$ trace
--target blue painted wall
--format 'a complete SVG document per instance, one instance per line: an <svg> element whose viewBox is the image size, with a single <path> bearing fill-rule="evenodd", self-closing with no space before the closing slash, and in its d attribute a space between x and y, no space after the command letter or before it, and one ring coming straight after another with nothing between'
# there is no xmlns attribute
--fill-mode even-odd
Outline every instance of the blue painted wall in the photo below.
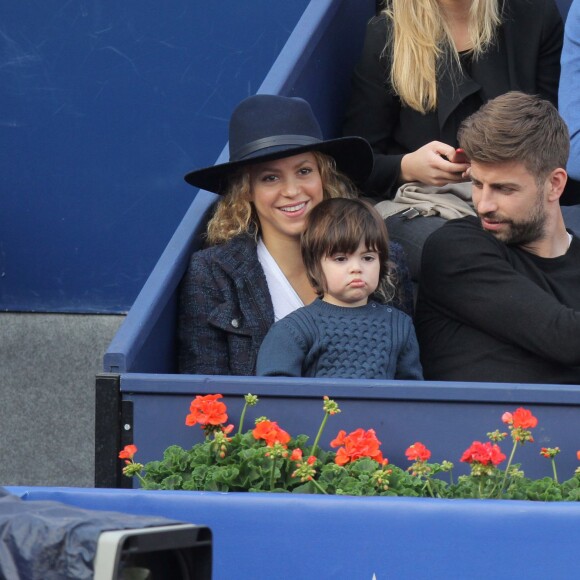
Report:
<svg viewBox="0 0 580 580"><path fill-rule="evenodd" d="M205 0L126 0L122 2L46 0L42 2L4 2L0 7L0 169L2 176L0 222L0 311L119 312L127 311L197 192L182 181L183 173L195 167L213 164L227 139L227 122L234 105L257 89L308 4L308 0L209 1Z"/></svg>

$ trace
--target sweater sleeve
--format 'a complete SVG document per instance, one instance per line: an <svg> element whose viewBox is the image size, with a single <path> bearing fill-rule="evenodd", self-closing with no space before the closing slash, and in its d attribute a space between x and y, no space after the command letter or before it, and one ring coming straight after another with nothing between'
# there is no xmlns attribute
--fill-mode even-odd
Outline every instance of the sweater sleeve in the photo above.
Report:
<svg viewBox="0 0 580 580"><path fill-rule="evenodd" d="M559 91L559 104L560 112L569 128L571 141L571 149L567 169L570 176L575 179L580 180L580 0L574 0L570 8L566 22L564 45L562 56L562 66Z"/></svg>
<svg viewBox="0 0 580 580"><path fill-rule="evenodd" d="M564 305L554 296L514 268L508 259L506 246L480 229L472 221L456 220L446 224L428 239L423 248L418 317L418 325L422 323L422 301L427 307L437 311L443 316L473 327L498 339L525 349L542 358L571 366L580 365L580 312ZM421 348L429 348L436 352L437 344L421 344Z"/></svg>
<svg viewBox="0 0 580 580"><path fill-rule="evenodd" d="M280 320L271 327L261 345L258 355L256 369L256 376L279 376L302 377L302 366L309 349L307 342L304 337L292 323L290 319L287 317Z"/></svg>
<svg viewBox="0 0 580 580"><path fill-rule="evenodd" d="M418 342L413 324L410 318L406 317L403 325L404 331L404 335L406 339L398 357L395 379L410 380L423 380L423 374L420 359L420 354Z"/></svg>
<svg viewBox="0 0 580 580"><path fill-rule="evenodd" d="M361 136L369 141L375 154L374 170L365 187L365 193L374 197L381 197L395 190L399 178L402 155L386 155L385 151L399 116L400 102L391 89L389 81L389 72L386 67L386 59L383 54L387 38L387 25L385 16L378 16L368 22L362 55L353 73L350 101L346 112L343 134Z"/></svg>

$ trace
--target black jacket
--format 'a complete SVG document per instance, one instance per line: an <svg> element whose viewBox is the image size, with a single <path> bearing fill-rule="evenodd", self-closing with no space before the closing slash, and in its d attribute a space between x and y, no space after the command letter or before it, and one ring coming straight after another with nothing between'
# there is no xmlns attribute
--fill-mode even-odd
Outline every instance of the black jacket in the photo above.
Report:
<svg viewBox="0 0 580 580"><path fill-rule="evenodd" d="M370 142L375 152L375 167L366 187L367 194L376 197L392 197L398 186L401 159L403 155L413 151L434 140L457 146L457 131L462 120L472 112L474 103L483 103L512 89L540 95L556 104L560 69L560 56L563 38L563 22L554 0L503 0L502 5L502 22L495 45L471 65L471 76L460 75L444 66L438 87L438 109L425 115L408 107L402 106L389 81L390 59L389 47L384 51L387 40L391 35L391 24L384 15L372 18L368 24L362 56L354 72L351 99L347 109L344 127L344 134L362 136Z"/></svg>

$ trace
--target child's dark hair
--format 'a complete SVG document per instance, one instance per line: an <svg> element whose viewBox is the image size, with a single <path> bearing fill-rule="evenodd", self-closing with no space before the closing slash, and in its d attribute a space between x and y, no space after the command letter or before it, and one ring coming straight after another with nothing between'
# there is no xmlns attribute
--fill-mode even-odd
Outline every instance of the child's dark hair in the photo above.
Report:
<svg viewBox="0 0 580 580"><path fill-rule="evenodd" d="M339 253L353 254L363 240L367 250L378 252L380 263L379 284L378 291L383 300L388 301L392 298L394 288L389 279L389 257L387 229L381 215L368 203L359 199L334 198L324 200L314 207L309 214L305 231L301 237L301 251L308 278L318 296L323 296L327 290L327 286L321 263L324 258Z"/></svg>

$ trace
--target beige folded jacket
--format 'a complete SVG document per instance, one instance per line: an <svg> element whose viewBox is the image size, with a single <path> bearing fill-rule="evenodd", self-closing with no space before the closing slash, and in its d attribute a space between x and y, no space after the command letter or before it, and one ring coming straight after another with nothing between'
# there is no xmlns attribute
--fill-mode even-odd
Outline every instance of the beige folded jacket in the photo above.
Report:
<svg viewBox="0 0 580 580"><path fill-rule="evenodd" d="M393 199L380 202L374 206L382 217L386 218L406 210L413 208L422 216L439 216L445 219L453 219L476 215L471 200L472 183L468 182L449 184L440 187L425 185L418 182L411 182L402 185L397 191Z"/></svg>

